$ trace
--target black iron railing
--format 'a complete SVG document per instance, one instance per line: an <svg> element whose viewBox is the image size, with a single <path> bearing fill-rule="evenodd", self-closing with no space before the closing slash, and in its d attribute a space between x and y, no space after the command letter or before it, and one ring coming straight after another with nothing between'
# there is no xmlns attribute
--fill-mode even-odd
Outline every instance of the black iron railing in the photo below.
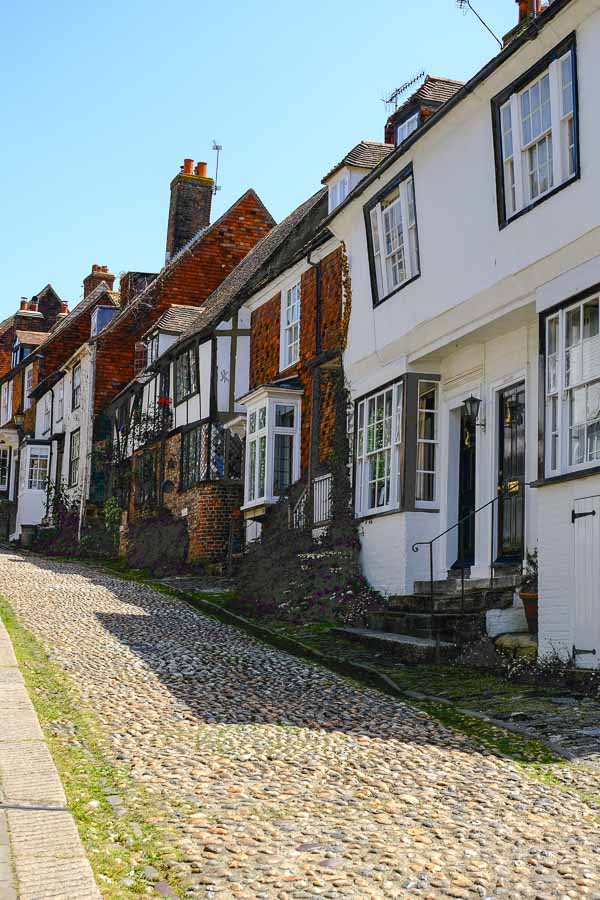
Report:
<svg viewBox="0 0 600 900"><path fill-rule="evenodd" d="M435 543L458 528L459 563L461 586L461 598L460 611L464 613L465 597L465 571L464 546L465 524L486 509L491 508L490 549L490 590L493 590L495 577L495 562L496 538L495 531L496 513L495 504L499 504L500 500L509 497L513 498L521 493L529 485L524 482L514 481L506 491L498 491L497 495L486 503L469 513L444 531L429 541L423 541L415 542L412 547L413 552L418 553L420 547L425 546L429 547L429 567L430 593L433 607L435 588L433 549Z"/></svg>

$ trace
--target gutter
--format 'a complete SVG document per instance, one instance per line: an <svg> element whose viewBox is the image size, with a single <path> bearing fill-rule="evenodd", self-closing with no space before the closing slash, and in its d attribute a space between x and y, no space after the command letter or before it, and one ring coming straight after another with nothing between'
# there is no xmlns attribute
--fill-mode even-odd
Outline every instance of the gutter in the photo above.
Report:
<svg viewBox="0 0 600 900"><path fill-rule="evenodd" d="M470 94L508 59L529 42L535 40L546 25L573 0L553 0L547 9L532 20L522 33L507 45L446 102L419 128L414 132L381 163L360 181L340 205L321 222L323 227L328 226L338 214L363 193L374 182L379 179L382 175L432 128L457 105Z"/></svg>

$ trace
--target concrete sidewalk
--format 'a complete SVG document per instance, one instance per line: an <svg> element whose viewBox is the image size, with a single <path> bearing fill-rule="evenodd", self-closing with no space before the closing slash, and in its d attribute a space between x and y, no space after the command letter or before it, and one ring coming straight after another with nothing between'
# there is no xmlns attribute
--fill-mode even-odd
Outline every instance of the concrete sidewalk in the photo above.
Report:
<svg viewBox="0 0 600 900"><path fill-rule="evenodd" d="M101 897L72 816L66 807L66 799L62 785L17 664L10 639L0 620L0 900L43 900L47 898L70 900L97 900Z"/></svg>

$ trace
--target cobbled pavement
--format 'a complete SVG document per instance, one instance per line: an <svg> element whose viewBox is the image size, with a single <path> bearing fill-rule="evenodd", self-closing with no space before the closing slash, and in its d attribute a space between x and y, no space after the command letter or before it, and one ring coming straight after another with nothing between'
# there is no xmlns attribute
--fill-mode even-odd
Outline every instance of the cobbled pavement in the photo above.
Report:
<svg viewBox="0 0 600 900"><path fill-rule="evenodd" d="M489 753L398 700L359 686L263 645L235 629L202 616L183 603L148 588L87 567L0 552L0 591L68 674L103 725L117 762L128 766L135 781L153 794L159 813L174 826L182 858L177 870L188 879L187 896L228 898L381 897L414 898L600 898L600 827L596 813L571 792L531 781L515 764Z"/></svg>

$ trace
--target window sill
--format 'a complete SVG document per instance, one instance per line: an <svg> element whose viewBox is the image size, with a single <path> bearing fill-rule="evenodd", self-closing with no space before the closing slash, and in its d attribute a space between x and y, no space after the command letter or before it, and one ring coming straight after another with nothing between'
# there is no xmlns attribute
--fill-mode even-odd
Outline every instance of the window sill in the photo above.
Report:
<svg viewBox="0 0 600 900"><path fill-rule="evenodd" d="M439 513L439 508L422 508L416 507L414 508L400 508L388 509L378 512L368 513L358 516L355 515L355 521L364 523L376 519L410 513L424 513L428 514L433 513Z"/></svg>
<svg viewBox="0 0 600 900"><path fill-rule="evenodd" d="M587 468L575 470L557 475L540 478L530 484L531 488L541 488L577 480L588 477L600 475L600 465L596 465Z"/></svg>
<svg viewBox="0 0 600 900"><path fill-rule="evenodd" d="M382 298L381 299L373 300L373 307L376 308L401 291L407 287L412 284L421 277L421 271L419 273L413 276L389 293Z"/></svg>
<svg viewBox="0 0 600 900"><path fill-rule="evenodd" d="M559 185L543 195L517 212L509 218L502 216L499 221L499 228L502 230L558 193L581 178L579 167L577 172Z"/></svg>

